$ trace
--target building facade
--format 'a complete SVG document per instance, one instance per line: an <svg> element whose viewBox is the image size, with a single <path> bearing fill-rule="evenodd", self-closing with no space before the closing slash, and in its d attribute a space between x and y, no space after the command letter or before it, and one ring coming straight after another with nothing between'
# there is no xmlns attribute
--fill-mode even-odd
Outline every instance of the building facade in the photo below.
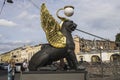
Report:
<svg viewBox="0 0 120 80"><path fill-rule="evenodd" d="M94 61L94 59L99 59L100 57L100 51L102 46L102 50L104 54L101 54L106 56L107 56L107 57L112 55L116 52L114 52L117 48L114 41L109 41L97 40L93 39L95 40L90 40L82 38L80 38L80 37L76 35L74 38L75 47L75 51L74 51L76 55L78 61L84 60L85 61ZM26 58L29 61L34 54L40 50L41 50L41 45L43 44L38 44L40 45L32 46L26 46L18 48L15 49L0 55L0 60L1 62L5 62L9 61L13 56L15 60L17 62L23 62ZM93 60L90 58L93 57ZM111 59L109 58L108 58L109 60ZM98 56L96 57L93 56ZM104 60L106 60L105 58ZM117 53L118 55L118 52Z"/></svg>
<svg viewBox="0 0 120 80"><path fill-rule="evenodd" d="M109 41L97 40L93 39L95 40L90 40L82 38L80 38L80 37L76 35L74 38L75 46L75 53L85 52L89 52L93 50L97 50L96 51L100 49L102 46L103 50L109 51L110 50L116 50L117 48L114 41Z"/></svg>
<svg viewBox="0 0 120 80"><path fill-rule="evenodd" d="M15 49L0 55L1 60L0 58L1 62L7 62L12 58L14 58L17 64L17 62L22 62L26 59L29 61L34 54L40 50L41 50L41 43L40 45L32 46L26 46L18 48Z"/></svg>

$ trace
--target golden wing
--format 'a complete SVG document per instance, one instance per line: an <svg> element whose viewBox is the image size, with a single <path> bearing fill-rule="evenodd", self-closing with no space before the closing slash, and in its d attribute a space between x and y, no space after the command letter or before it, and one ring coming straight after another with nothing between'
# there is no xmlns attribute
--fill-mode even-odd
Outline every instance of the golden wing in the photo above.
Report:
<svg viewBox="0 0 120 80"><path fill-rule="evenodd" d="M46 4L42 4L41 9L41 22L43 30L45 31L48 42L54 47L59 48L64 48L66 45L66 37L61 33L60 29L60 25L52 16L51 14L50 16L50 14L45 5Z"/></svg>

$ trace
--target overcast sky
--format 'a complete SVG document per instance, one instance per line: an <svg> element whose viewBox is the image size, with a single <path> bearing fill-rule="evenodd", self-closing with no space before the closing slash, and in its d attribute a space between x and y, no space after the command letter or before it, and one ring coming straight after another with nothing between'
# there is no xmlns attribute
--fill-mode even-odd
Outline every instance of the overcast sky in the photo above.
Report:
<svg viewBox="0 0 120 80"><path fill-rule="evenodd" d="M48 8L48 9L55 19L59 22L58 18L56 16L56 11L60 8L62 8L67 5L71 5L75 7L75 11L73 16L68 19L70 19L74 21L78 26L77 28L102 37L113 41L115 40L115 35L120 32L120 0L32 0L34 4L35 2L36 6L34 5L30 2L31 0L12 0L15 2L12 4L6 3L3 8L2 12L0 15L0 53L3 53L16 48L19 47L21 47L25 45L36 45L42 43L47 43L46 37L41 27L40 18L40 7L42 3L45 3ZM92 39L98 39L96 38L77 31L75 31L71 34L74 35L72 36L77 35L82 38L94 40ZM0 8L1 10L4 0L0 0Z"/></svg>

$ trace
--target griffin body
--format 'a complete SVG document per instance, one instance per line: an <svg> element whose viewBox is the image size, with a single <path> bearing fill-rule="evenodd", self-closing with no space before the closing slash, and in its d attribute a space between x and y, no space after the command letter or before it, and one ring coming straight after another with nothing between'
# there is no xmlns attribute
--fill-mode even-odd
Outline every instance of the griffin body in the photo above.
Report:
<svg viewBox="0 0 120 80"><path fill-rule="evenodd" d="M39 51L34 55L33 56L30 61L29 64L29 69L32 70L37 70L37 68L46 66L52 64L53 61L55 61L59 60L63 58L66 58L67 61L69 66L70 66L71 69L77 69L78 63L74 52L75 46L71 33L76 28L76 24L71 21L67 20L69 21L65 21L62 26L61 30L60 30L62 34L66 37L66 46L63 48L57 48L53 46L50 44L43 44L41 50Z"/></svg>

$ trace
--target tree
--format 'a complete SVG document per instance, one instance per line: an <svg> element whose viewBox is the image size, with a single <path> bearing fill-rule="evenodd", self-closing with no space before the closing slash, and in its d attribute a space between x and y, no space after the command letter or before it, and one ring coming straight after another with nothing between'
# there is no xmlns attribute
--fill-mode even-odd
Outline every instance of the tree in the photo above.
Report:
<svg viewBox="0 0 120 80"><path fill-rule="evenodd" d="M119 32L116 36L116 38L115 42L117 47L120 47L120 34Z"/></svg>

